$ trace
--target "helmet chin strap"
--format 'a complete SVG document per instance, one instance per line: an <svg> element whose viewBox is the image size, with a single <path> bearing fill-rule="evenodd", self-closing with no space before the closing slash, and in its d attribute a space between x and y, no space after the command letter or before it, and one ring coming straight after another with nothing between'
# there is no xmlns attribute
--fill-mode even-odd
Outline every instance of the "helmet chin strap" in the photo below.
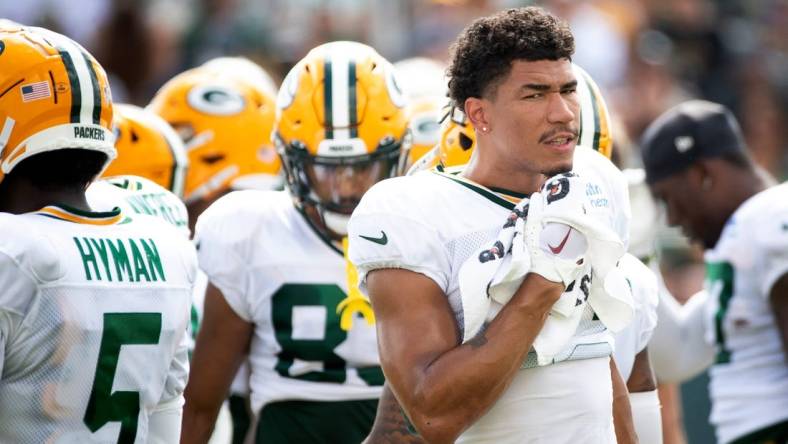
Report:
<svg viewBox="0 0 788 444"><path fill-rule="evenodd" d="M350 217L349 215L342 214L326 210L322 210L322 216L323 220L326 227L333 232L340 235L345 236L347 235L347 227Z"/></svg>

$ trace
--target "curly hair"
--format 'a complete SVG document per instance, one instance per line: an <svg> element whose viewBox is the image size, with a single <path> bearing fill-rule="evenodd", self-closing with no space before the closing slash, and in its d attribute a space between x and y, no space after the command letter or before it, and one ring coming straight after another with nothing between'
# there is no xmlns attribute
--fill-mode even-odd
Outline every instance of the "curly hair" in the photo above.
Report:
<svg viewBox="0 0 788 444"><path fill-rule="evenodd" d="M570 59L574 51L574 38L567 24L539 7L524 7L506 10L476 20L463 30L450 48L452 61L447 71L449 79L449 95L456 106L462 109L467 98L495 94L495 88L509 72L513 61L520 60L528 61Z"/></svg>

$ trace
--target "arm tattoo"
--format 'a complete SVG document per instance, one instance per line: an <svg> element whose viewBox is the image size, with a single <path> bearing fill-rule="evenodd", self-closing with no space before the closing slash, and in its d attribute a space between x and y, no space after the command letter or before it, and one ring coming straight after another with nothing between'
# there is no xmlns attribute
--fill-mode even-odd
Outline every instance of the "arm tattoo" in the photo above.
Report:
<svg viewBox="0 0 788 444"><path fill-rule="evenodd" d="M466 342L469 345L474 349L477 349L485 345L489 341L486 337L486 326L483 326L477 335L472 338Z"/></svg>
<svg viewBox="0 0 788 444"><path fill-rule="evenodd" d="M399 443L410 444L426 444L426 441L423 440L414 429L405 415L393 393L386 383L380 399L373 427L364 444L395 444Z"/></svg>

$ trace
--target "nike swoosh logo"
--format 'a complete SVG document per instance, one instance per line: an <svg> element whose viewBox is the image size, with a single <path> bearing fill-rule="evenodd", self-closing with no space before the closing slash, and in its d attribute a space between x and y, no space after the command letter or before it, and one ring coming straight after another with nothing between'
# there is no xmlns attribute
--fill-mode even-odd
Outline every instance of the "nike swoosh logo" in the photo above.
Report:
<svg viewBox="0 0 788 444"><path fill-rule="evenodd" d="M386 245L388 241L387 235L384 231L380 231L382 236L377 238L375 237L370 237L362 235L358 236L366 240L382 245Z"/></svg>
<svg viewBox="0 0 788 444"><path fill-rule="evenodd" d="M563 239L558 246L554 247L554 246L548 244L548 246L550 250L553 254L559 254L563 249L565 245L572 230L571 226L567 232Z"/></svg>

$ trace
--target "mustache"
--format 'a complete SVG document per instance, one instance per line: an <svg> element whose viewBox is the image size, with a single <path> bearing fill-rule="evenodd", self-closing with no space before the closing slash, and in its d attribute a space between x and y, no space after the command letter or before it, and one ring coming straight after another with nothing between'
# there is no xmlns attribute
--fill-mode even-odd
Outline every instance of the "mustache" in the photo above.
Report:
<svg viewBox="0 0 788 444"><path fill-rule="evenodd" d="M337 213L346 214L351 214L359 203L361 198L342 197L333 200L329 203L326 204L326 208Z"/></svg>
<svg viewBox="0 0 788 444"><path fill-rule="evenodd" d="M568 125L560 125L562 126L557 126L542 134L539 139L539 143L544 143L557 135L561 133L571 133L573 140L577 140L579 134L579 130L576 127Z"/></svg>

